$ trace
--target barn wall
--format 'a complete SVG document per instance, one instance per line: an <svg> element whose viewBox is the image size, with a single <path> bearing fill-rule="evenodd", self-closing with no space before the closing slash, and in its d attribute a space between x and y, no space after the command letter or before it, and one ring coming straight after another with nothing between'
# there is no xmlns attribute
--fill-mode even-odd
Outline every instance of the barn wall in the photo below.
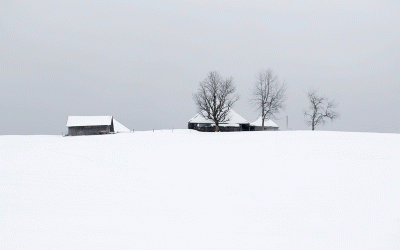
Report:
<svg viewBox="0 0 400 250"><path fill-rule="evenodd" d="M240 124L240 126L238 127L226 127L220 126L220 131L223 132L228 132L247 131L262 131L262 127L260 126L254 126L246 124ZM190 123L189 121L188 125L188 129L193 129L198 131L207 132L213 132L215 131L215 127L214 127L209 124L204 124ZM266 127L265 126L264 131L278 131L279 129L280 128L270 127Z"/></svg>
<svg viewBox="0 0 400 250"><path fill-rule="evenodd" d="M240 124L241 131L254 131L254 127L248 124Z"/></svg>
<svg viewBox="0 0 400 250"><path fill-rule="evenodd" d="M197 123L188 123L188 128L203 132L215 132L215 127L210 125L211 124L202 124L198 125ZM236 132L244 130L242 125L238 127L230 127L220 126L219 128L221 133L222 132ZM244 125L245 127L245 131L247 131L249 130L249 126L248 125Z"/></svg>
<svg viewBox="0 0 400 250"><path fill-rule="evenodd" d="M264 131L278 131L279 129L280 128L270 127L264 127ZM262 126L255 126L255 131L262 131Z"/></svg>
<svg viewBox="0 0 400 250"><path fill-rule="evenodd" d="M72 127L68 127L68 135L72 136L85 135L92 135L105 134L109 134L110 132L110 126L108 125L103 125L101 126L84 126Z"/></svg>
<svg viewBox="0 0 400 250"><path fill-rule="evenodd" d="M188 129L197 129L197 124L191 123L189 121L188 125Z"/></svg>

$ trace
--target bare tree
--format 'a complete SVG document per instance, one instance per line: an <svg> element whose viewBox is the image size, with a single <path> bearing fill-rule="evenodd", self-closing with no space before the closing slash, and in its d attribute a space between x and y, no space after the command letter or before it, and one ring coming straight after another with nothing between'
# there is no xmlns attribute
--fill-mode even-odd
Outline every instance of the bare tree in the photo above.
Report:
<svg viewBox="0 0 400 250"><path fill-rule="evenodd" d="M192 96L196 103L198 111L204 118L212 120L215 124L215 132L219 132L219 124L225 122L229 120L228 114L234 103L239 100L239 95L234 95L235 89L232 78L228 78L224 80L218 73L214 71L209 73L207 77L200 83L198 92Z"/></svg>
<svg viewBox="0 0 400 250"><path fill-rule="evenodd" d="M312 90L307 93L308 99L310 103L308 110L305 110L303 113L307 120L306 121L308 125L311 125L313 131L317 125L321 124L325 124L327 119L333 120L339 117L339 113L334 110L338 105L333 101L328 101L327 97L320 97L316 95L317 90Z"/></svg>
<svg viewBox="0 0 400 250"><path fill-rule="evenodd" d="M286 87L285 82L280 82L277 76L273 74L272 70L270 69L259 72L255 86L253 94L254 97L252 101L257 110L261 112L262 122L262 130L264 130L264 120L272 117L282 109L284 109L284 103L286 99L285 93Z"/></svg>

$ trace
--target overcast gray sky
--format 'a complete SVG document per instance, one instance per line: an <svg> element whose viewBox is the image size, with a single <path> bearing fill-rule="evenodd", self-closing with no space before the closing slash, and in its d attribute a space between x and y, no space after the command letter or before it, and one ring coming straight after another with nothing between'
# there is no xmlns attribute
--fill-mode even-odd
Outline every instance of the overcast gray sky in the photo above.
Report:
<svg viewBox="0 0 400 250"><path fill-rule="evenodd" d="M279 114L276 123L286 130L285 116L289 116L289 128L295 130L308 129L301 111L308 106L306 92L312 88L318 89L320 94L336 100L341 118L316 130L389 132L400 133L400 1L107 1L0 1L0 134L60 134L67 131L65 124L68 115L110 115L130 129L140 130L186 128L188 120L197 113L192 94L196 92L198 85L210 71L217 71L224 77L232 77L242 98L234 106L235 111L251 122L257 119L258 115L249 101L257 72L262 69L271 69L283 80L287 82L287 109Z"/></svg>

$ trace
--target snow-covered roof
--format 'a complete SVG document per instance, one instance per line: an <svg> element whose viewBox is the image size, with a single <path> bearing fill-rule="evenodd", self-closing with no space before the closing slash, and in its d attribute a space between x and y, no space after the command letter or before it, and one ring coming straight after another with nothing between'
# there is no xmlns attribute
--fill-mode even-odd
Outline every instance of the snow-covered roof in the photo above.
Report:
<svg viewBox="0 0 400 250"><path fill-rule="evenodd" d="M123 133L125 132L129 133L130 131L129 129L120 123L118 121L114 119L113 122L114 127L114 131L118 133Z"/></svg>
<svg viewBox="0 0 400 250"><path fill-rule="evenodd" d="M231 109L229 112L228 116L227 116L229 120L226 122L223 123L228 124L249 124L249 122L241 116ZM199 113L189 120L189 123L205 123L212 124L215 123L211 120L205 118Z"/></svg>
<svg viewBox="0 0 400 250"><path fill-rule="evenodd" d="M279 126L273 122L273 121L269 119L265 119L264 122L264 127L272 127L279 128ZM250 124L250 125L255 126L262 126L262 117L259 117L256 121Z"/></svg>
<svg viewBox="0 0 400 250"><path fill-rule="evenodd" d="M96 126L107 125L111 125L112 121L112 116L68 116L66 127L89 126Z"/></svg>
<svg viewBox="0 0 400 250"><path fill-rule="evenodd" d="M194 117L189 120L189 123L213 123L213 121L211 120L209 120L205 118L199 113L197 113Z"/></svg>
<svg viewBox="0 0 400 250"><path fill-rule="evenodd" d="M245 119L241 116L231 109L229 115L228 114L229 119L228 123L245 124L249 124L250 122Z"/></svg>

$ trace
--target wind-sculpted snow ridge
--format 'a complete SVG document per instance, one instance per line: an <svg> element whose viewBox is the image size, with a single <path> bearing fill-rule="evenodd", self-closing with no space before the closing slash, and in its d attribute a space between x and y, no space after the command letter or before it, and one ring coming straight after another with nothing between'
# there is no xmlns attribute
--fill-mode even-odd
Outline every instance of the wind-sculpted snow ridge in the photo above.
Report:
<svg viewBox="0 0 400 250"><path fill-rule="evenodd" d="M230 249L400 249L400 134L390 134L301 131L215 133L203 133L187 130L163 130L95 136L68 137L54 136L0 136L0 249Z"/></svg>

